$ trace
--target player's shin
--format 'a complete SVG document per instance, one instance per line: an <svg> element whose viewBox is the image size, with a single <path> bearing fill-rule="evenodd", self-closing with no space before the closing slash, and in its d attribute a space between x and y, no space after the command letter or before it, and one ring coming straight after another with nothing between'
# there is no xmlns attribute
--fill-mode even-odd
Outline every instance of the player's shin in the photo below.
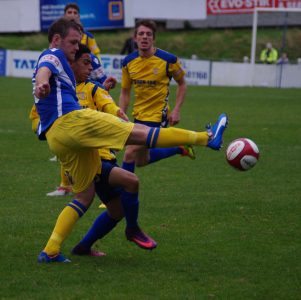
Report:
<svg viewBox="0 0 301 300"><path fill-rule="evenodd" d="M114 219L110 217L107 211L106 211L97 217L92 226L77 246L75 247L85 249L86 253L86 254L91 251L92 250L90 250L93 244L99 239L100 239L109 233L116 226L119 221ZM73 249L73 253L74 251L76 249Z"/></svg>
<svg viewBox="0 0 301 300"><path fill-rule="evenodd" d="M208 132L199 132L191 131L179 128L175 128L171 127L172 128L151 128L148 135L147 140L147 145L149 148L160 147L170 147L180 145L199 145L206 146L208 143Z"/></svg>
<svg viewBox="0 0 301 300"><path fill-rule="evenodd" d="M76 200L71 201L63 210L60 214L57 220L56 224L48 242L44 250L49 256L55 255L59 253L61 246L63 242L71 232L77 221L86 211L88 209L81 204L81 203Z"/></svg>
<svg viewBox="0 0 301 300"><path fill-rule="evenodd" d="M138 193L134 193L128 192L123 190L120 196L125 217L127 225L127 227L129 227L133 228L138 226L138 220L139 206Z"/></svg>

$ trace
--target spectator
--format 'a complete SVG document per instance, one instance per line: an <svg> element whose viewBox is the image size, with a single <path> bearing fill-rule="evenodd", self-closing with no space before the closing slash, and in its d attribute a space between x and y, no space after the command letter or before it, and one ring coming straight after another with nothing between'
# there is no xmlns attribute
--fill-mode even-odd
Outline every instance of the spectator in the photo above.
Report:
<svg viewBox="0 0 301 300"><path fill-rule="evenodd" d="M286 52L283 52L280 58L278 59L277 64L288 64L289 62L289 60Z"/></svg>
<svg viewBox="0 0 301 300"><path fill-rule="evenodd" d="M130 54L136 50L138 49L137 44L135 40L134 36L133 36L129 37L129 38L125 40L123 47L120 53L121 54Z"/></svg>
<svg viewBox="0 0 301 300"><path fill-rule="evenodd" d="M266 44L266 48L262 50L260 57L260 61L263 63L268 64L272 64L277 63L278 55L278 53L276 49L272 47L272 45L270 42Z"/></svg>
<svg viewBox="0 0 301 300"><path fill-rule="evenodd" d="M243 59L243 63L249 63L249 57L248 56L244 56Z"/></svg>

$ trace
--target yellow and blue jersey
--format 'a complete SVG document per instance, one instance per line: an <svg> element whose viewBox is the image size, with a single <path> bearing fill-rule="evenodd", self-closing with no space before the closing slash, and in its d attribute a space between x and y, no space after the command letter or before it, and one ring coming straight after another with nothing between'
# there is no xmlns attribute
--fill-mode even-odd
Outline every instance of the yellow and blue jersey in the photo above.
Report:
<svg viewBox="0 0 301 300"><path fill-rule="evenodd" d="M95 55L91 53L91 64L93 69L90 74L90 76L91 80L99 82L101 84L103 84L107 78L106 73L105 75L104 69L99 58Z"/></svg>
<svg viewBox="0 0 301 300"><path fill-rule="evenodd" d="M151 57L145 58L140 56L138 50L125 57L122 67L122 78L121 87L123 88L130 89L133 84L134 88L135 100L133 106L133 117L138 120L143 121L160 122L162 121L162 117L168 110L169 85L172 78L179 80L184 77L185 73L178 58L174 55L160 49L156 49L155 53Z"/></svg>
<svg viewBox="0 0 301 300"><path fill-rule="evenodd" d="M117 116L117 112L119 111L119 107L115 103L109 93L103 88L97 84L90 81L85 82L81 83L76 86L76 93L80 104L82 108L88 108L111 114ZM101 148L99 151L99 156L103 159L109 160L116 159L114 152L113 152L108 149Z"/></svg>
<svg viewBox="0 0 301 300"><path fill-rule="evenodd" d="M93 34L88 31L84 31L82 35L81 44L85 45L90 49L92 53L98 57L100 60L100 52L101 52L99 47L98 46L94 37Z"/></svg>

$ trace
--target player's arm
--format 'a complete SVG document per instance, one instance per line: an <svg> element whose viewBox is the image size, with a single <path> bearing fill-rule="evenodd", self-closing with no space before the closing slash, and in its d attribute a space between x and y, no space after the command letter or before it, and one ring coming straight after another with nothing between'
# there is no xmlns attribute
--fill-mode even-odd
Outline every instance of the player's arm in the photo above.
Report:
<svg viewBox="0 0 301 300"><path fill-rule="evenodd" d="M50 87L49 80L52 74L51 70L49 68L45 67L42 67L38 69L35 79L35 85L34 94L37 98L42 99L48 96L50 92Z"/></svg>
<svg viewBox="0 0 301 300"><path fill-rule="evenodd" d="M103 109L103 112L111 114L116 116L126 121L129 121L129 119L125 113L114 103L116 102L112 102L105 105Z"/></svg>
<svg viewBox="0 0 301 300"><path fill-rule="evenodd" d="M123 112L124 111L126 114L129 105L130 103L130 92L131 92L129 88L121 88L121 90L119 102L119 106Z"/></svg>
<svg viewBox="0 0 301 300"><path fill-rule="evenodd" d="M113 99L107 91L99 87L98 87L96 92L93 97L93 100L96 105L97 110L116 116L126 121L128 121L129 120L127 116L120 107L117 106Z"/></svg>
<svg viewBox="0 0 301 300"><path fill-rule="evenodd" d="M169 124L172 126L178 124L180 121L180 111L181 107L184 102L186 93L187 87L184 77L184 76L177 80L176 79L177 84L176 97L176 102L174 107L172 111L169 116Z"/></svg>
<svg viewBox="0 0 301 300"><path fill-rule="evenodd" d="M130 102L131 86L132 82L128 72L128 70L126 66L123 66L122 69L121 89L119 100L119 107L120 107L122 111L126 113Z"/></svg>

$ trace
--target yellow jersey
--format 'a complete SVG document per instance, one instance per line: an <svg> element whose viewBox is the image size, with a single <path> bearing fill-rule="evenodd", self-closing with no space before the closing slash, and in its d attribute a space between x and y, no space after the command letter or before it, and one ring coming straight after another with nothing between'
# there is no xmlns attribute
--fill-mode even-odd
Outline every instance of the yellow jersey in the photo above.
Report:
<svg viewBox="0 0 301 300"><path fill-rule="evenodd" d="M169 89L169 85L172 78L179 80L185 76L185 73L178 58L172 54L157 48L155 52L151 57L145 58L140 56L137 50L124 58L122 68L122 76L121 87L123 88L130 89L133 84L135 97L132 116L136 119L141 121L162 122L162 115L168 113L169 105L168 106Z"/></svg>
<svg viewBox="0 0 301 300"><path fill-rule="evenodd" d="M119 112L119 107L115 103L113 99L110 95L105 89L94 83L90 81L86 81L81 83L76 86L76 92L79 103L82 108L88 108L111 114L117 116L118 110ZM99 154L102 159L111 160L116 158L115 154L109 149L105 149L103 148L98 150Z"/></svg>
<svg viewBox="0 0 301 300"><path fill-rule="evenodd" d="M81 44L86 45L94 55L96 55L100 60L100 54L101 52L94 37L90 32L86 31L83 32L82 37Z"/></svg>

